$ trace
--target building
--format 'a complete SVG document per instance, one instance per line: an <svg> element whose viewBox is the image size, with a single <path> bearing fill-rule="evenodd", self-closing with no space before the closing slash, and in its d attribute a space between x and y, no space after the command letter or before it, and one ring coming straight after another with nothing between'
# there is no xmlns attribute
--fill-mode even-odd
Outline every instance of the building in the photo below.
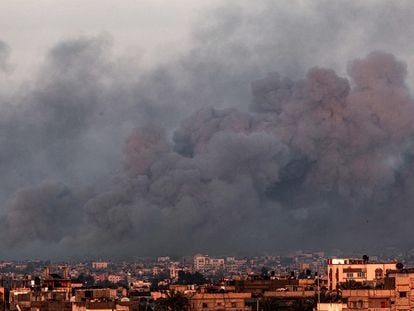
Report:
<svg viewBox="0 0 414 311"><path fill-rule="evenodd" d="M317 306L317 311L341 311L346 309L346 305L345 305L341 303L318 303Z"/></svg>
<svg viewBox="0 0 414 311"><path fill-rule="evenodd" d="M189 302L190 310L195 311L215 311L219 310L238 311L251 311L250 307L246 306L246 300L251 298L251 293L196 293L189 297Z"/></svg>
<svg viewBox="0 0 414 311"><path fill-rule="evenodd" d="M387 275L388 279L395 280L392 282L388 282L394 285L395 291L394 299L395 299L395 311L414 310L414 269L399 269L397 270L389 271Z"/></svg>
<svg viewBox="0 0 414 311"><path fill-rule="evenodd" d="M112 289L106 288L99 289L93 288L95 289L80 289L76 290L75 295L75 301L77 302L81 302L93 300L100 300L111 301L116 299L117 297L117 291L116 289Z"/></svg>
<svg viewBox="0 0 414 311"><path fill-rule="evenodd" d="M183 268L173 264L169 268L169 275L171 279L178 279L178 276L180 271L184 271L184 269Z"/></svg>
<svg viewBox="0 0 414 311"><path fill-rule="evenodd" d="M207 255L198 254L194 256L194 269L197 271L201 271L215 269L224 269L225 263L225 262L224 258L211 258Z"/></svg>
<svg viewBox="0 0 414 311"><path fill-rule="evenodd" d="M203 270L209 263L210 257L207 255L198 254L194 256L194 268L196 271Z"/></svg>
<svg viewBox="0 0 414 311"><path fill-rule="evenodd" d="M95 261L97 262L92 262L92 268L95 269L107 269L109 264L108 262L100 261Z"/></svg>
<svg viewBox="0 0 414 311"><path fill-rule="evenodd" d="M260 295L264 293L264 292L268 292L277 291L277 290L287 288L291 286L299 287L299 280L295 279L283 279L279 280L263 279L249 279L245 280L238 280L234 282L235 290L238 292L246 292L250 293L254 295Z"/></svg>
<svg viewBox="0 0 414 311"><path fill-rule="evenodd" d="M368 257L365 255L363 259L353 259L349 258L345 259L328 259L328 290L334 290L342 283L353 281L364 283L370 283L375 285L376 282L384 278L385 274L389 271L396 269L396 262L369 262Z"/></svg>
<svg viewBox="0 0 414 311"><path fill-rule="evenodd" d="M168 256L161 256L163 257L158 257L157 260L158 263L165 263L170 262L170 257Z"/></svg>
<svg viewBox="0 0 414 311"><path fill-rule="evenodd" d="M115 284L118 283L124 279L125 278L120 275L116 274L112 274L108 275L108 281Z"/></svg>
<svg viewBox="0 0 414 311"><path fill-rule="evenodd" d="M78 303L80 302L73 303L71 311L131 311L140 310L139 303L137 302L131 302L127 301L123 302L105 301L98 301L94 302L90 301L88 302L84 302Z"/></svg>

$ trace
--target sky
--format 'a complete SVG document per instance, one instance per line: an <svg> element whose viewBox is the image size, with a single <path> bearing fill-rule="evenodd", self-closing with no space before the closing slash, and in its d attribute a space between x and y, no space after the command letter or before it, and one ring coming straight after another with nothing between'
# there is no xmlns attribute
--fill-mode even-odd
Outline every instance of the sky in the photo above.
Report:
<svg viewBox="0 0 414 311"><path fill-rule="evenodd" d="M117 1L113 0L85 1L5 1L0 2L0 233L0 259L25 258L65 259L108 258L128 259L137 256L169 255L178 256L198 253L247 255L299 249L320 250L342 249L367 253L393 245L408 251L414 247L406 237L411 233L414 178L414 142L413 55L414 3L410 1L327 1L269 1Z"/></svg>
<svg viewBox="0 0 414 311"><path fill-rule="evenodd" d="M188 47L192 26L203 11L207 8L216 6L220 1L200 1L182 0L178 1L148 0L124 0L120 1L106 0L71 1L57 0L23 1L5 0L0 3L0 29L2 40L7 42L14 50L10 60L14 65L19 78L30 78L24 74L27 70L31 72L41 65L48 50L58 41L82 35L91 36L106 34L116 42L115 47L118 53L124 54L137 54L141 57L145 57L145 62L156 62L172 56L172 53L182 50Z"/></svg>

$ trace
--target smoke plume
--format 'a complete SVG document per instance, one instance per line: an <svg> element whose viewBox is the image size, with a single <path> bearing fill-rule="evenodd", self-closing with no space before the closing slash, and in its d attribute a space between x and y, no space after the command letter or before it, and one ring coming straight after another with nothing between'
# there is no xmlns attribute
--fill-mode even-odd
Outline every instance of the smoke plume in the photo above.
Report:
<svg viewBox="0 0 414 311"><path fill-rule="evenodd" d="M385 246L414 247L406 238L411 226L414 178L414 100L410 92L409 49L398 48L402 42L408 43L411 15L414 8L410 1L397 6L390 2L345 2L318 1L313 4L262 1L255 7L231 4L210 12L194 30L192 48L174 61L145 70L112 53L112 39L107 36L75 38L58 43L48 54L45 63L30 83L22 85L17 93L0 97L0 149L1 197L0 222L2 257L126 257L163 254L180 255L198 252L248 254L298 248L327 249L353 249L374 248L373 241L380 241ZM0 41L0 71L7 67L9 48ZM383 17L390 14L387 25Z"/></svg>

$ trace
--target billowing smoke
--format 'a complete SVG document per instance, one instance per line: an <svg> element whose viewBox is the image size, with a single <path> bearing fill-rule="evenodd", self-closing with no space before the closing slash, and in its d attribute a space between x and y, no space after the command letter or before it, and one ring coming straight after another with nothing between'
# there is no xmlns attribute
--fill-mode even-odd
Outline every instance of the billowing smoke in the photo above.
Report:
<svg viewBox="0 0 414 311"><path fill-rule="evenodd" d="M125 222L114 217L112 222L96 223L103 233L108 226L119 230L120 223L125 224L120 231L119 241L142 237L155 243L145 247L155 253L161 244L164 250L181 253L186 251L209 250L223 251L234 248L249 251L277 247L296 247L306 236L308 246L315 248L322 245L349 247L349 237L361 236L357 247L364 247L372 238L369 234L386 239L390 232L384 232L384 222L400 231L409 230L403 219L413 214L409 206L403 207L401 202L409 202L409 197L399 192L399 203L395 202L396 190L410 182L413 176L405 171L409 165L414 128L409 121L414 115L413 101L404 84L405 66L390 54L375 51L363 59L357 60L349 64L350 80L339 77L331 70L312 68L303 80L291 81L274 74L252 83L253 101L251 114L233 109L204 108L185 119L174 133L172 148L168 148L159 131L148 128L135 130L128 141L126 152L128 166L127 173L136 172L136 177L130 177L128 186L98 196L87 207L87 211L93 210L93 219L118 209ZM151 230L146 223L151 218L150 225L157 225Z"/></svg>
<svg viewBox="0 0 414 311"><path fill-rule="evenodd" d="M5 207L7 214L3 219L2 230L7 233L8 239L4 241L7 246L18 245L24 246L32 241L41 240L50 243L59 241L67 236L71 236L77 231L78 219L80 215L76 215L80 212L78 199L67 186L54 182L45 182L30 188L20 190L13 196Z"/></svg>
<svg viewBox="0 0 414 311"><path fill-rule="evenodd" d="M408 55L406 50L394 50L400 40L403 21L410 21L411 1L397 8L389 2L343 2L340 9L329 0L294 11L291 6L264 1L253 11L233 4L222 8L196 29L192 49L176 61L144 71L113 55L109 37L80 38L59 43L51 51L36 78L21 87L17 94L0 97L0 172L2 176L0 194L3 203L0 212L3 256L32 257L64 256L111 257L164 254L179 255L197 252L250 254L256 252L303 248L324 249L336 248L351 249L373 248L373 241L381 241L383 246L413 247L405 238L411 229L414 177L414 101L409 90L409 69L394 54ZM394 14L387 25L371 16L374 26L365 24L369 15L382 16L391 9ZM9 52L0 43L0 69ZM359 38L375 52L368 51L357 44L349 48ZM353 32L353 27L371 26L364 32ZM388 34L385 39L377 33L382 29ZM346 23L352 17L354 24Z"/></svg>

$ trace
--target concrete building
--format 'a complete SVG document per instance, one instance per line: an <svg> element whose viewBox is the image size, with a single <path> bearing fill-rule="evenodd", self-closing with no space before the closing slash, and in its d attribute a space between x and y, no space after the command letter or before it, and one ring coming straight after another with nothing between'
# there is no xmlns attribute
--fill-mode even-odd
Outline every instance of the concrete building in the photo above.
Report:
<svg viewBox="0 0 414 311"><path fill-rule="evenodd" d="M184 269L183 268L173 264L169 268L169 275L171 279L178 279L178 276L180 271L184 271Z"/></svg>
<svg viewBox="0 0 414 311"><path fill-rule="evenodd" d="M166 263L170 262L170 257L168 256L164 256L160 257L157 257L157 262L160 263Z"/></svg>
<svg viewBox="0 0 414 311"><path fill-rule="evenodd" d="M78 303L74 303L73 302L71 311L131 311L140 310L139 305L137 302L105 302L101 301L103 302L88 302Z"/></svg>
<svg viewBox="0 0 414 311"><path fill-rule="evenodd" d="M100 261L95 261L97 262L92 262L92 268L95 269L107 269L109 265L109 263L108 262Z"/></svg>
<svg viewBox="0 0 414 311"><path fill-rule="evenodd" d="M396 268L396 262L369 262L367 257L363 259L350 259L352 258L340 259L335 258L331 259L328 259L328 290L335 290L339 284L349 281L354 281L358 282L375 284L379 280L383 279L387 271L392 270Z"/></svg>
<svg viewBox="0 0 414 311"><path fill-rule="evenodd" d="M251 298L251 293L197 293L189 297L189 302L190 310L195 311L216 311L220 310L237 311L251 311L251 308L245 305L246 300Z"/></svg>
<svg viewBox="0 0 414 311"><path fill-rule="evenodd" d="M388 271L383 280L384 281L380 288L350 289L344 289L340 290L340 302L333 304L324 304L318 305L318 310L340 310L349 311L354 310L377 311L403 311L414 310L414 269L399 269L397 270L388 270Z"/></svg>
<svg viewBox="0 0 414 311"><path fill-rule="evenodd" d="M395 302L394 306L396 307L392 310L400 311L409 310L414 310L414 269L401 269L397 270L394 270L388 273L387 278L394 279L395 287L395 294L394 296Z"/></svg>
<svg viewBox="0 0 414 311"><path fill-rule="evenodd" d="M92 289L80 289L76 290L75 295L75 301L77 302L81 302L93 300L104 300L108 301L115 300L117 297L117 290L115 289L103 288L101 289L96 288Z"/></svg>
<svg viewBox="0 0 414 311"><path fill-rule="evenodd" d="M118 283L124 279L123 277L117 274L109 274L107 280L108 278L108 281L115 284Z"/></svg>
<svg viewBox="0 0 414 311"><path fill-rule="evenodd" d="M198 254L194 256L194 269L197 271L201 271L215 269L223 269L225 265L225 261L224 258L211 258L207 255Z"/></svg>
<svg viewBox="0 0 414 311"><path fill-rule="evenodd" d="M317 307L317 311L341 311L346 309L346 305L345 305L341 303L318 303Z"/></svg>

